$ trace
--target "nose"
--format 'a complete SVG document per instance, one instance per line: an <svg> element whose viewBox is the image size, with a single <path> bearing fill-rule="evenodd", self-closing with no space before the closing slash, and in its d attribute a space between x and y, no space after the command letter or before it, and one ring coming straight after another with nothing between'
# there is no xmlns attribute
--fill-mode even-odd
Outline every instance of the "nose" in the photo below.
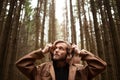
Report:
<svg viewBox="0 0 120 80"><path fill-rule="evenodd" d="M55 51L56 54L59 50L59 48L56 48Z"/></svg>
<svg viewBox="0 0 120 80"><path fill-rule="evenodd" d="M56 48L55 51L59 51L59 48Z"/></svg>

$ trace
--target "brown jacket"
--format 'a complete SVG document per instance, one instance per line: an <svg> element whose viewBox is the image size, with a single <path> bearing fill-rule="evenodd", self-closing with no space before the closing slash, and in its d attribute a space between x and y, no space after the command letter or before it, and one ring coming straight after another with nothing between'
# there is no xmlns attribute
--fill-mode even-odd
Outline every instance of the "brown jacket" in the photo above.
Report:
<svg viewBox="0 0 120 80"><path fill-rule="evenodd" d="M36 66L34 65L34 61L35 63L36 59L40 59L44 57L42 53L43 52L39 50L35 50L37 51L34 51L26 55L17 61L16 64L17 68L31 80L56 80L55 77L55 73L52 62L47 62L40 64L42 65ZM69 73L68 80L90 80L97 75L103 71L106 67L106 62L105 62L101 59L99 57L95 56L91 53L87 51L85 51L84 56L83 58L82 56L82 60L86 61L88 65L85 67L79 65L73 64L75 63L70 64L69 69Z"/></svg>

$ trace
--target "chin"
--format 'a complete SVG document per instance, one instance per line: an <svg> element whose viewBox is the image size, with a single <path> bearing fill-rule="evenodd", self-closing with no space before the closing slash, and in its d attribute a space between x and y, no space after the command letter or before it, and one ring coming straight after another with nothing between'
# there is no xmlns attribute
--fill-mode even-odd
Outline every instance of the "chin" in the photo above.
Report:
<svg viewBox="0 0 120 80"><path fill-rule="evenodd" d="M53 58L53 60L59 60L59 58L55 57L57 58Z"/></svg>

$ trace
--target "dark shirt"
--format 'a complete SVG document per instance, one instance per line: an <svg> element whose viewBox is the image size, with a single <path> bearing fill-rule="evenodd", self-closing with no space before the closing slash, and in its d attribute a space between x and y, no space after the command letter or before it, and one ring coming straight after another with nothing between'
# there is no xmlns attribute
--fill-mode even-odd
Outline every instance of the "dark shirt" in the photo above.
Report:
<svg viewBox="0 0 120 80"><path fill-rule="evenodd" d="M69 65L67 64L66 66L62 67L56 67L54 63L54 67L56 80L68 80L69 69Z"/></svg>

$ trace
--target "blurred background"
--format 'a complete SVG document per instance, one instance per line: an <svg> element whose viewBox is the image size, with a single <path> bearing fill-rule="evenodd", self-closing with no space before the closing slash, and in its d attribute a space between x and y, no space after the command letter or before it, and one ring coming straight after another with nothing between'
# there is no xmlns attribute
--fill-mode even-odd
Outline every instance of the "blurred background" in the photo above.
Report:
<svg viewBox="0 0 120 80"><path fill-rule="evenodd" d="M67 41L71 43L74 43L78 45L80 49L86 49L94 54L99 56L101 58L107 62L107 68L101 75L97 76L94 80L120 80L120 26L120 0L0 0L0 79L3 80L28 80L25 76L18 71L15 66L15 63L18 59L32 51L37 49L42 48L47 44L45 43L51 43L58 39L66 40ZM36 64L39 64L45 61L49 61L49 55L46 55L46 58L40 61L37 61Z"/></svg>

